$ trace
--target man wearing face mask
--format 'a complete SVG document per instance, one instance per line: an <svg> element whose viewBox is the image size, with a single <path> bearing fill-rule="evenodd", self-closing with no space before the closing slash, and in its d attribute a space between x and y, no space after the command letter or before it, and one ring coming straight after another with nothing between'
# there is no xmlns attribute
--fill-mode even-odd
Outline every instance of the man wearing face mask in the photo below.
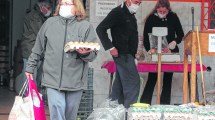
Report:
<svg viewBox="0 0 215 120"><path fill-rule="evenodd" d="M26 65L27 60L31 53L31 51L34 45L36 38L38 32L40 28L45 21L51 14L51 5L49 2L43 1L40 0L39 2L35 4L34 9L28 13L27 14L25 17L24 22L24 26L21 44L22 54L24 64L23 68L23 72L25 71ZM35 82L38 87L39 88L41 81L41 68L40 66L41 62L37 63L39 64L37 69L35 69L34 76L34 80L37 82ZM25 74L23 80L24 82L26 79Z"/></svg>
<svg viewBox="0 0 215 120"><path fill-rule="evenodd" d="M137 102L139 91L140 83L140 79L135 63L135 55L137 51L138 44L138 40L137 21L134 14L136 13L141 3L141 0L127 0L119 6L113 9L107 16L98 26L96 30L96 31L105 50L108 50L113 58L115 63L116 63L116 74L114 82L112 88L111 96L108 96L113 100L118 100L119 103L124 105L126 107L124 108L129 108L131 104ZM112 42L109 37L108 37L107 30L110 29L112 38Z"/></svg>
<svg viewBox="0 0 215 120"><path fill-rule="evenodd" d="M155 7L146 19L145 23L143 37L144 35L144 46L147 52L152 54L154 50L150 48L150 44L149 33L152 33L152 28L155 27L167 27L168 31L168 35L166 37L168 43L168 47L169 51L176 53L178 53L179 49L177 45L181 42L184 35L183 29L179 19L176 13L175 13L171 10L169 1L167 0L158 0L157 5L156 3ZM160 103L163 104L170 104L171 102L171 88L173 73L171 72L164 72L163 77L163 85L162 90ZM152 99L153 92L157 81L157 73L149 73L148 78L148 80L146 84L140 101L143 103L147 103L150 104Z"/></svg>

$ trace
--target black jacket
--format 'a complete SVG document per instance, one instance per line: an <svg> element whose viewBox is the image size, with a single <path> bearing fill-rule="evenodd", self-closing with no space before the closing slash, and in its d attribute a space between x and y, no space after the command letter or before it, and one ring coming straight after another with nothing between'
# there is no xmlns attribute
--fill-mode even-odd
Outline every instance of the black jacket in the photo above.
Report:
<svg viewBox="0 0 215 120"><path fill-rule="evenodd" d="M157 13L150 14L145 23L144 31L143 36L144 34L144 46L146 50L146 51L150 50L150 45L148 33L152 33L152 27L167 27L168 29L167 42L169 43L175 40L178 45L181 42L184 35L184 33L179 19L176 13L172 12L169 12L167 16L165 16L167 17L162 19L158 17ZM175 52L179 52L179 49L177 45L176 48L170 51Z"/></svg>
<svg viewBox="0 0 215 120"><path fill-rule="evenodd" d="M96 31L98 35L105 50L107 50L113 47L115 47L118 51L119 54L130 54L134 56L137 50L138 44L138 39L137 22L135 17L134 14L131 14L128 9L126 5L124 4L122 8L121 5L113 9L101 23L100 23L96 29ZM108 36L107 31L109 29L111 30L112 42L111 41Z"/></svg>

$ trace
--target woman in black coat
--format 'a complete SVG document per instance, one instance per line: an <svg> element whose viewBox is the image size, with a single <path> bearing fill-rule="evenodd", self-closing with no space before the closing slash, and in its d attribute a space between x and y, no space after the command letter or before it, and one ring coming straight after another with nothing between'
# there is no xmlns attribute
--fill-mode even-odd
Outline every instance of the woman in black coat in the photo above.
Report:
<svg viewBox="0 0 215 120"><path fill-rule="evenodd" d="M146 20L144 28L144 34L143 32L144 38L144 46L146 50L149 54L150 53L152 52L150 48L150 43L148 34L151 33L152 33L152 28L155 27L167 27L168 29L168 35L166 36L168 44L168 47L171 52L179 52L179 49L177 45L178 44L181 42L184 35L184 33L179 19L176 13L175 13L171 10L169 1L167 0L159 0L156 5L152 12L149 15ZM168 72L164 72L163 80L163 84L160 103L163 104L170 104L171 93L171 89L172 79L173 73ZM154 89L157 79L157 73L149 73L147 82L141 98L141 102L150 104L151 102Z"/></svg>

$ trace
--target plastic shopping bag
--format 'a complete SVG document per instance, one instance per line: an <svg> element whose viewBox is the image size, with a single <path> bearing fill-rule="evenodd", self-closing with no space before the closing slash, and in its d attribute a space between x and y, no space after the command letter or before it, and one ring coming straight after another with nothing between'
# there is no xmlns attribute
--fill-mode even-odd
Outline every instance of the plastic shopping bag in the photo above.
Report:
<svg viewBox="0 0 215 120"><path fill-rule="evenodd" d="M11 110L9 115L8 120L35 120L34 115L33 107L33 103L32 99L28 96L27 97L23 97L23 95L27 87L27 79L23 86L18 96L15 97L15 101L13 106Z"/></svg>
<svg viewBox="0 0 215 120"><path fill-rule="evenodd" d="M107 100L103 102L98 108L94 109L94 110L91 114L87 119L88 120L125 120L125 116L126 110L123 105L118 103L117 101L113 101L109 99L105 99Z"/></svg>
<svg viewBox="0 0 215 120"><path fill-rule="evenodd" d="M45 110L44 107L44 103L42 99L42 95L39 93L35 83L34 84L34 80L30 79L29 82L29 92L28 96L30 96L30 97L33 102L33 108L35 120L46 120Z"/></svg>

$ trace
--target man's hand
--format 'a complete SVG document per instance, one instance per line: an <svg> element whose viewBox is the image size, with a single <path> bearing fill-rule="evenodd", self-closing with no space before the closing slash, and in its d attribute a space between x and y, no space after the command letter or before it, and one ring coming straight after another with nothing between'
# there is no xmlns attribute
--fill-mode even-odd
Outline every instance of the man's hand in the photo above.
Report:
<svg viewBox="0 0 215 120"><path fill-rule="evenodd" d="M93 50L84 48L78 48L80 49L76 49L76 50L78 53L83 55L91 52Z"/></svg>
<svg viewBox="0 0 215 120"><path fill-rule="evenodd" d="M33 76L32 73L25 72L25 74L28 80L33 80Z"/></svg>
<svg viewBox="0 0 215 120"><path fill-rule="evenodd" d="M110 54L114 57L118 57L118 50L114 47L110 49Z"/></svg>

